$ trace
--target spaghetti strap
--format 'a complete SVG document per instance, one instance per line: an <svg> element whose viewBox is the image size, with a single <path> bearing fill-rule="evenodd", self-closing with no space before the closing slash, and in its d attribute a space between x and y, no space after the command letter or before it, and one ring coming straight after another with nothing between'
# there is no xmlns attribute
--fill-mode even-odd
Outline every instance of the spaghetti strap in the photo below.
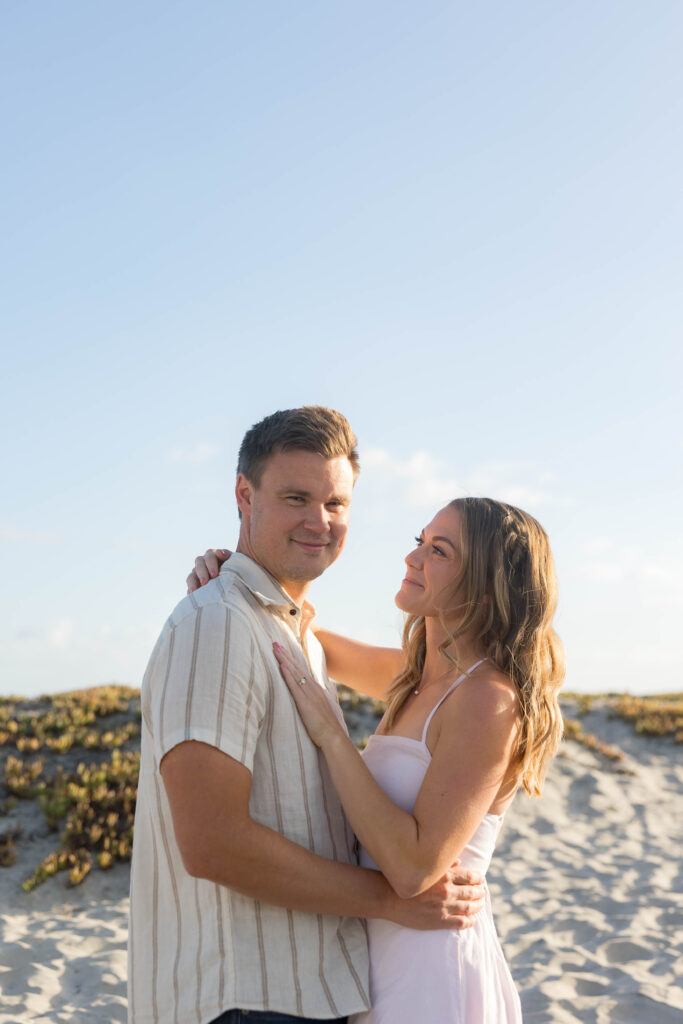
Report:
<svg viewBox="0 0 683 1024"><path fill-rule="evenodd" d="M461 682L468 678L477 667L487 660L487 658L482 658L474 664L464 673L459 677L453 683L431 711L427 719L423 730L421 742L426 746L426 739L428 728L435 713L441 705L454 690L459 686Z"/></svg>

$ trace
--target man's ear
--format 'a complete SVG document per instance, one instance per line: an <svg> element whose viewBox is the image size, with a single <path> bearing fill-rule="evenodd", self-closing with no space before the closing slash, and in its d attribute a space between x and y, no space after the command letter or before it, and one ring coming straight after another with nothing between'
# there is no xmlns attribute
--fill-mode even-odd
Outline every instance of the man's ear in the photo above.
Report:
<svg viewBox="0 0 683 1024"><path fill-rule="evenodd" d="M241 514L250 514L252 508L253 496L255 488L243 473L238 474L235 489L235 495L238 508Z"/></svg>

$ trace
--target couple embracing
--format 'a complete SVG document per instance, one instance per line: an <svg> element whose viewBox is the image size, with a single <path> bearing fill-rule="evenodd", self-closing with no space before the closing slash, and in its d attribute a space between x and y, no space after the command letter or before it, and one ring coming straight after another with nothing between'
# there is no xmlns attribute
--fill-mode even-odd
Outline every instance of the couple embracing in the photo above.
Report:
<svg viewBox="0 0 683 1024"><path fill-rule="evenodd" d="M563 675L562 649L552 627L557 585L547 535L531 516L509 505L483 498L459 498L437 512L414 541L395 603L407 614L402 651L362 644L317 626L306 598L310 583L335 561L344 546L358 464L355 436L343 415L319 406L274 413L247 431L240 450L236 489L241 528L235 554L208 552L188 579L189 592L171 614L154 648L142 687L142 744L132 872L129 944L129 1024L284 1024L298 1021L370 1024L516 1024L522 1020L519 1001L495 931L485 876L506 810L519 786L537 796L562 730L557 694ZM387 712L361 756L348 737L331 678L387 702Z"/></svg>

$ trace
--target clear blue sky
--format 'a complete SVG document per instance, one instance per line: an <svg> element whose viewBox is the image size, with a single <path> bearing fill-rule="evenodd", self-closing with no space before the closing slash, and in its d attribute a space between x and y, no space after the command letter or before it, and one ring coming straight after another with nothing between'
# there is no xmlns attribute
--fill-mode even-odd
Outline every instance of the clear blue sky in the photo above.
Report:
<svg viewBox="0 0 683 1024"><path fill-rule="evenodd" d="M413 536L447 498L469 492L515 501L537 516L551 533L561 582L559 626L568 650L572 690L680 691L683 546L681 523L683 67L683 6L676 2L518 3L377 2L30 4L6 0L0 13L0 63L3 136L0 330L3 344L0 693L32 694L116 680L138 685L153 643L198 550L235 543L234 463L241 436L251 424L274 409L321 402L343 410L358 433L363 461L347 551L311 593L323 622L367 639L393 643L400 620L392 601Z"/></svg>

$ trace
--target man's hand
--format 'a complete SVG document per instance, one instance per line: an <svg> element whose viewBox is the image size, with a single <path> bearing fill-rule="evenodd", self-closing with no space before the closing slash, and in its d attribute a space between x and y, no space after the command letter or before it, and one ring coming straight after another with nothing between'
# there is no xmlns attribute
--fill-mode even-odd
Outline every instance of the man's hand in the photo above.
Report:
<svg viewBox="0 0 683 1024"><path fill-rule="evenodd" d="M186 577L187 593L191 593L207 583L211 579L217 576L223 563L228 560L232 553L229 549L208 549L203 556L198 556L195 560L195 569Z"/></svg>
<svg viewBox="0 0 683 1024"><path fill-rule="evenodd" d="M453 929L465 929L473 926L476 916L484 905L485 888L483 876L479 872L460 868L457 861L439 881L424 892L408 900L396 900L395 912L391 912L390 920L405 927L418 930Z"/></svg>

